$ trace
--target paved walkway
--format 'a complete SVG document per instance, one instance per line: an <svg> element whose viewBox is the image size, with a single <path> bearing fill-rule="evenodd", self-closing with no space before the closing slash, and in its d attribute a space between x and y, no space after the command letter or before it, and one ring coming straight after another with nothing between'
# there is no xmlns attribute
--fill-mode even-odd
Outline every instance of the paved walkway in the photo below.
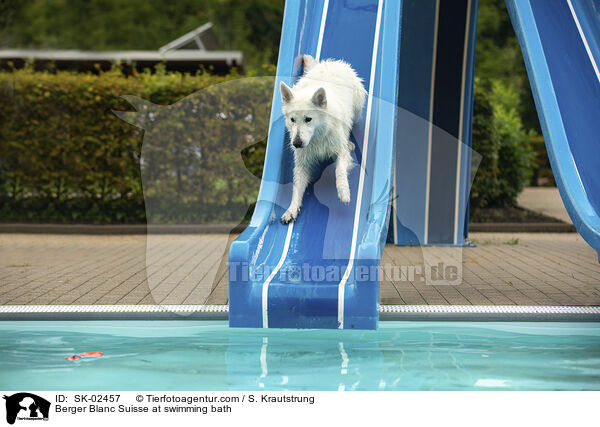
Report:
<svg viewBox="0 0 600 427"><path fill-rule="evenodd" d="M526 187L518 197L517 201L518 205L527 209L552 217L559 219L567 223L572 224L571 220L563 203L557 187Z"/></svg>
<svg viewBox="0 0 600 427"><path fill-rule="evenodd" d="M0 304L227 304L227 271L226 256L229 236L222 235L104 236L0 234ZM462 259L462 283L449 286L437 281L435 285L428 285L417 273L438 254L419 247L386 247L382 262L381 303L385 304L600 305L600 265L595 252L575 233L543 234L473 233L471 237L479 246L458 251Z"/></svg>

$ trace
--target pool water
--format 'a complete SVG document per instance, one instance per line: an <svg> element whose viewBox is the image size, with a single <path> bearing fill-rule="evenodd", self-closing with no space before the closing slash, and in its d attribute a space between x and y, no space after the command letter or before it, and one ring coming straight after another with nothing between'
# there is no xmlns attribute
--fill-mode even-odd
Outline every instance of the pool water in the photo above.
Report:
<svg viewBox="0 0 600 427"><path fill-rule="evenodd" d="M34 321L0 322L0 390L352 390L600 390L600 323L416 322L380 322L379 331L230 329L225 322L182 321ZM100 358L75 362L64 360L68 355L89 351L99 351L105 354Z"/></svg>

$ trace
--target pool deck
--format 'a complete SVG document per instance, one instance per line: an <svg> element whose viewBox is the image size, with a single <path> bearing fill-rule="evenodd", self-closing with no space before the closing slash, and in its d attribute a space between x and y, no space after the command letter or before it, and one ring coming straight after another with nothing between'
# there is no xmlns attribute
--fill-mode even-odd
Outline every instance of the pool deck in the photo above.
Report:
<svg viewBox="0 0 600 427"><path fill-rule="evenodd" d="M565 207L557 187L526 187L519 195L517 201L518 205L522 207L542 214L548 216L553 217L569 224L573 224Z"/></svg>
<svg viewBox="0 0 600 427"><path fill-rule="evenodd" d="M226 304L228 279L226 258L228 243L232 238L226 235L196 235L118 236L15 234L0 234L0 305L117 304ZM472 233L471 238L479 246L463 248L462 253L462 283L453 285L431 285L417 278L393 277L384 270L381 286L381 304L439 305L600 305L600 265L595 251L576 233ZM423 266L424 248L386 246L382 261L382 266Z"/></svg>

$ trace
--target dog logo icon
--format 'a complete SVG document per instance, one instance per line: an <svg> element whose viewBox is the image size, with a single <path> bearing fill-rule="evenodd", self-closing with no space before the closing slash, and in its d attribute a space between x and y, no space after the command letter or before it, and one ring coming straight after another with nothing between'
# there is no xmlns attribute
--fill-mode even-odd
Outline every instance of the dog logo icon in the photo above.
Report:
<svg viewBox="0 0 600 427"><path fill-rule="evenodd" d="M43 420L47 421L49 416L50 402L43 398L34 394L22 392L23 393L17 393L10 396L2 396L6 401L6 419L9 424L14 424L16 420Z"/></svg>

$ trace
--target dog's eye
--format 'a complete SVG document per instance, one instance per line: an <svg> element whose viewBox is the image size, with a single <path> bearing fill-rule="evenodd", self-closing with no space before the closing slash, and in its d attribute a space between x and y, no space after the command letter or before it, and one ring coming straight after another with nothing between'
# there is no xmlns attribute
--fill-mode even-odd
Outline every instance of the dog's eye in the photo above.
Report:
<svg viewBox="0 0 600 427"><path fill-rule="evenodd" d="M295 121L295 118L292 118L290 119L292 123L295 123L296 119Z"/></svg>
<svg viewBox="0 0 600 427"><path fill-rule="evenodd" d="M305 117L304 120L307 124L309 122L313 119L310 117Z"/></svg>

